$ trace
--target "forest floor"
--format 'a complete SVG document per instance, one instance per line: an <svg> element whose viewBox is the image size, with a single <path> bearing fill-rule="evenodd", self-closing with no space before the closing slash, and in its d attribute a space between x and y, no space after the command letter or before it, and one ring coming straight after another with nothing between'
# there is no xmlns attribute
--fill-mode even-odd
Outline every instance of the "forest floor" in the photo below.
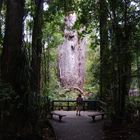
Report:
<svg viewBox="0 0 140 140"><path fill-rule="evenodd" d="M101 116L97 116L96 120L97 121L93 122L91 117L88 117L89 114L92 114L92 112L84 111L81 112L81 116L76 116L76 112L74 111L54 111L64 115L65 113L66 117L62 118L62 122L59 122L58 120L58 116L54 116L54 119L50 121L52 125L56 134L57 140L101 140L103 136L102 126L104 121L101 120Z"/></svg>
<svg viewBox="0 0 140 140"><path fill-rule="evenodd" d="M81 116L76 116L76 112L74 111L54 111L57 112L57 113L66 115L66 117L62 118L62 122L59 122L58 116L54 116L53 118L55 119L49 121L51 122L51 123L57 138L57 140L140 140L140 132L139 134L140 129L139 124L133 126L133 124L128 124L120 126L110 126L108 120L101 120L101 116L97 116L96 120L94 123L92 120L88 115L94 113L90 111L83 111L81 112Z"/></svg>

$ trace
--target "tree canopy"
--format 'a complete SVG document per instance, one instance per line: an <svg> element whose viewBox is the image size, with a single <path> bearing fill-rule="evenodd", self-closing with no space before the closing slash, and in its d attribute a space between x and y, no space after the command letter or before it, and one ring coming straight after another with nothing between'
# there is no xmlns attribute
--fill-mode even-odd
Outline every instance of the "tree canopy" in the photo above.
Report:
<svg viewBox="0 0 140 140"><path fill-rule="evenodd" d="M44 120L51 109L49 105L50 101L56 99L75 99L77 92L74 90L81 91L84 95L86 99L95 99L100 100L106 103L107 118L113 122L122 123L126 120L130 122L140 120L139 110L140 106L140 26L140 4L139 0L65 0L10 0L0 0L0 105L0 124L3 128L0 133L4 131L7 124L13 130L12 134L14 135L15 131L20 131L21 127L26 128L30 128L30 133L34 134L39 130L37 123L40 123L40 120ZM76 16L74 23L71 19L71 14ZM23 123L25 119L28 120L26 124ZM16 121L14 121L16 116L19 116ZM86 37L86 43L83 41ZM64 86L69 84L73 86ZM47 126L49 126L49 122L47 122ZM6 133L10 133L8 129ZM58 63L61 59L62 61Z"/></svg>

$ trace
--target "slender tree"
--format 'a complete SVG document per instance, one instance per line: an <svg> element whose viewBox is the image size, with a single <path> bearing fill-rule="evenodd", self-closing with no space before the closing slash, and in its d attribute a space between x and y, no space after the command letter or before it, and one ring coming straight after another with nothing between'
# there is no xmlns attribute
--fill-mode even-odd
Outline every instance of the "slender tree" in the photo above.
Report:
<svg viewBox="0 0 140 140"><path fill-rule="evenodd" d="M0 0L0 19L1 17L2 19L1 15L2 17L1 13L4 0ZM1 28L2 24L1 23L1 19L0 20L0 42L1 44L2 37Z"/></svg>
<svg viewBox="0 0 140 140"><path fill-rule="evenodd" d="M43 1L45 0L35 0L35 10L34 23L33 27L32 44L32 67L33 73L32 78L33 76L33 84L32 82L33 88L32 86L34 92L40 93L40 89L41 83L40 84L41 78L41 63L42 47L42 33L43 17Z"/></svg>
<svg viewBox="0 0 140 140"><path fill-rule="evenodd" d="M0 0L0 10L1 12L3 1L5 0Z"/></svg>
<svg viewBox="0 0 140 140"><path fill-rule="evenodd" d="M130 45L131 45L130 41L131 39L132 27L130 23L129 24L128 11L129 6L128 8L129 3L126 1L121 1L121 3L113 0L111 1L110 2L110 8L112 15L111 19L112 21L112 41L111 52L112 64L111 62L112 68L112 80L111 84L112 90L114 109L115 114L114 117L119 120L121 121L124 117L125 115L126 97L127 97L130 86L131 65ZM119 9L123 9L121 11L117 10ZM120 16L123 15L123 18ZM120 23L121 21L121 25Z"/></svg>
<svg viewBox="0 0 140 140"><path fill-rule="evenodd" d="M2 31L1 27L2 23L1 25L1 18L0 21L0 48L1 50L2 38ZM3 2L3 0L0 0L0 19L1 17L1 13ZM0 68L1 66L1 57L0 59ZM0 78L1 76L1 69L0 71Z"/></svg>
<svg viewBox="0 0 140 140"><path fill-rule="evenodd" d="M100 0L99 3L100 7L99 12L100 30L100 98L104 100L105 100L107 95L109 94L110 84L110 69L109 66L110 68L109 60L110 62L109 57L109 49L108 32L108 15L107 4L106 0Z"/></svg>
<svg viewBox="0 0 140 140"><path fill-rule="evenodd" d="M50 47L48 44L48 48L46 50L46 61L45 59L46 63L45 61L46 65L45 68L46 66L45 73L45 78L46 76L45 82L47 90L49 93L50 83Z"/></svg>

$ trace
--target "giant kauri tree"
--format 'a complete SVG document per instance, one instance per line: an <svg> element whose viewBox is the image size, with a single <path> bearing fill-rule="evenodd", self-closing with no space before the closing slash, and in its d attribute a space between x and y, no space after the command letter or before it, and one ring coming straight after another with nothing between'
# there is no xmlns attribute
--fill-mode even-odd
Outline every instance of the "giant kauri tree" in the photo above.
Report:
<svg viewBox="0 0 140 140"><path fill-rule="evenodd" d="M62 86L63 86L66 88L70 88L77 87L83 89L84 77L84 73L85 55L86 39L81 40L78 36L76 29L72 29L72 28L75 23L76 19L76 15L73 11L72 13L70 13L66 16L65 17L65 28L64 35L65 39L63 44L59 46L58 51L58 60L59 78Z"/></svg>

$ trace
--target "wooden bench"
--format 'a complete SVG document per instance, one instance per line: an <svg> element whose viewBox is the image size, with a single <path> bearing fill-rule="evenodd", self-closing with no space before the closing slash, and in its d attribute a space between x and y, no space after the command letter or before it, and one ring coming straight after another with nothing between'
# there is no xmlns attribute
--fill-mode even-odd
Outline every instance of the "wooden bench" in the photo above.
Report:
<svg viewBox="0 0 140 140"><path fill-rule="evenodd" d="M104 119L104 117L105 113L103 112L100 112L96 113L88 115L90 117L92 117L93 123L95 121L95 117L98 116L102 115L101 116L101 118Z"/></svg>
<svg viewBox="0 0 140 140"><path fill-rule="evenodd" d="M52 120L53 116L54 115L59 117L59 121L61 122L62 118L66 116L66 115L61 114L53 112L50 113L51 117Z"/></svg>

